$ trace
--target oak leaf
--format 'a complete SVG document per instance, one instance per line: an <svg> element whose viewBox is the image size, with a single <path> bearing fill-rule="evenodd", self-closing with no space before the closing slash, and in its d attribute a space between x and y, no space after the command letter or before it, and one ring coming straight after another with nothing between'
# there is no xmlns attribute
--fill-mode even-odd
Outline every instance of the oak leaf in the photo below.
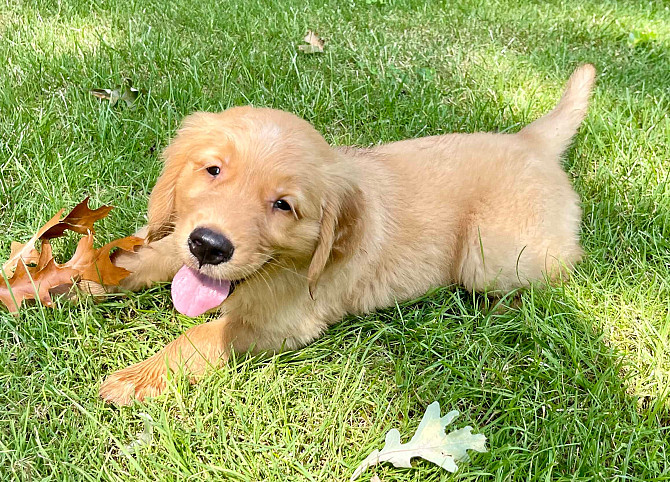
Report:
<svg viewBox="0 0 670 482"><path fill-rule="evenodd" d="M42 255L37 268L30 268L22 262L18 265L13 276L6 282L6 286L0 286L0 300L6 305L10 312L17 312L24 300L36 299L46 306L52 306L51 296L49 292L51 288L62 285L72 284L78 273L73 269L57 265L52 257L47 260Z"/></svg>
<svg viewBox="0 0 670 482"><path fill-rule="evenodd" d="M15 259L18 261L19 258L23 260L26 264L31 265L36 265L38 261L41 253L34 248L34 244L30 246L26 247L28 245L16 242L12 242L10 246L10 259Z"/></svg>
<svg viewBox="0 0 670 482"><path fill-rule="evenodd" d="M308 44L306 45L299 45L299 50L307 54L318 53L323 53L324 49L325 41L322 39L315 33L309 30L303 40Z"/></svg>
<svg viewBox="0 0 670 482"><path fill-rule="evenodd" d="M450 472L455 472L458 468L455 461L468 460L467 450L473 450L479 452L486 452L486 437L482 434L471 434L472 427L468 426L446 434L445 429L460 413L454 410L441 417L439 403L435 401L428 406L416 432L410 441L405 444L400 443L400 431L393 429L386 433L384 448L380 451L375 450L360 464L349 481L354 482L368 467L383 462L390 462L396 467L412 468L411 459L417 457L423 458L441 467Z"/></svg>
<svg viewBox="0 0 670 482"><path fill-rule="evenodd" d="M109 243L98 249L93 249L93 235L89 234L81 239L73 256L64 266L73 268L80 272L80 279L96 282L105 286L116 285L130 274L128 270L114 265L110 259L111 251L116 248L132 252L135 247L141 246L144 242L144 239L132 236L116 240Z"/></svg>
<svg viewBox="0 0 670 482"><path fill-rule="evenodd" d="M120 101L124 101L129 109L133 109L140 93L140 90L134 87L131 79L124 79L123 84L114 89L106 88L98 88L89 90L90 94L102 100L109 100L111 107L115 106Z"/></svg>
<svg viewBox="0 0 670 482"><path fill-rule="evenodd" d="M35 244L45 232L60 222L60 217L65 209L62 209L39 229L35 235L25 244L14 242L11 245L11 250L9 259L3 264L2 268L5 276L10 277L12 276L20 260L28 264L35 264L39 256L39 252L35 249Z"/></svg>
<svg viewBox="0 0 670 482"><path fill-rule="evenodd" d="M115 240L98 249L94 249L94 223L107 216L112 206L103 206L95 210L89 209L88 197L73 209L65 218L61 219L62 209L53 217L25 244L13 242L11 246L10 258L3 266L4 273L0 282L0 300L11 312L16 313L25 300L37 300L48 307L52 305L51 294L66 294L71 299L76 299L71 293L78 290L96 296L107 293L109 287L115 287L131 273L127 270L116 266L112 263L113 250L118 249L131 251L145 243L144 239L132 236ZM79 242L75 253L69 261L59 265L54 259L50 239L63 236L66 230L85 235ZM41 252L36 249L36 242L41 239Z"/></svg>
<svg viewBox="0 0 670 482"><path fill-rule="evenodd" d="M98 209L92 210L88 207L89 196L80 203L64 218L55 225L46 230L41 236L41 239L50 239L62 236L67 229L77 233L82 234L94 233L94 223L99 220L107 216L113 207L111 206L102 206Z"/></svg>
<svg viewBox="0 0 670 482"><path fill-rule="evenodd" d="M64 218L60 219L64 209L62 209L38 230L38 231L27 243L23 244L16 242L12 242L11 246L10 257L2 266L5 276L11 277L20 259L28 265L34 264L39 257L39 251L37 251L35 244L39 239L51 239L62 236L67 229L81 234L94 233L94 222L106 217L112 208L111 206L103 206L92 211L88 206L89 196L80 203Z"/></svg>

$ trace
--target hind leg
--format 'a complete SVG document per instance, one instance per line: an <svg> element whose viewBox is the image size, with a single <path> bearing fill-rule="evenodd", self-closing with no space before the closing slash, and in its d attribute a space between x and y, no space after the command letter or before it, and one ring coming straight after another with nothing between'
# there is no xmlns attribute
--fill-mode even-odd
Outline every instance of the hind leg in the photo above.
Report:
<svg viewBox="0 0 670 482"><path fill-rule="evenodd" d="M581 259L582 251L577 241L558 244L540 238L536 240L528 239L525 243L510 233L503 235L484 235L479 231L464 240L458 272L458 281L470 291L483 292L499 296L518 288L528 287L532 283L547 284L566 278L575 264Z"/></svg>

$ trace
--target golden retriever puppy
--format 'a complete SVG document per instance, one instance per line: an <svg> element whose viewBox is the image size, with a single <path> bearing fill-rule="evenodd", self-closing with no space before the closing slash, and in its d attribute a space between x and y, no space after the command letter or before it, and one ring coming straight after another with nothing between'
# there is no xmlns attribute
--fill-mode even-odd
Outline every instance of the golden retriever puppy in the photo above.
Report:
<svg viewBox="0 0 670 482"><path fill-rule="evenodd" d="M559 162L584 117L595 73L591 64L577 68L555 110L514 134L452 134L400 141L371 148L331 147L309 123L289 113L264 108L236 107L221 113L196 113L188 116L164 155L165 167L149 199L148 243L135 254L122 254L116 262L132 271L124 287L135 290L158 282L172 281L172 297L177 310L191 317L216 309L221 317L191 329L150 358L110 375L99 391L105 400L124 405L164 391L166 370L184 370L195 380L208 368L224 363L232 351L296 349L312 342L345 315L363 313L419 296L433 287L458 283L470 290L501 293L536 282L551 281L568 272L583 254L579 242L580 202Z"/></svg>

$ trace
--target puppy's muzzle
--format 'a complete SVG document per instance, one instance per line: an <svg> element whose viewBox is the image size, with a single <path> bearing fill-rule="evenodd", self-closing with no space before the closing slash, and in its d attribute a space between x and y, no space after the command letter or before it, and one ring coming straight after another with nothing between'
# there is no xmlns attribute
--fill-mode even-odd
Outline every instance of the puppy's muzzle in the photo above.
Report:
<svg viewBox="0 0 670 482"><path fill-rule="evenodd" d="M199 262L200 267L206 264L217 265L226 262L232 258L234 250L232 242L224 235L211 229L203 227L198 227L191 232L188 241L188 245L191 252Z"/></svg>

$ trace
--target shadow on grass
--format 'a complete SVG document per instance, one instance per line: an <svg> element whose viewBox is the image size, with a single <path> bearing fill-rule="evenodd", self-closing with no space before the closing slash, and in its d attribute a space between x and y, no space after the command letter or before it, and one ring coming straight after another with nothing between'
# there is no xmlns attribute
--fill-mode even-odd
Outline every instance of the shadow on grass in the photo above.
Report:
<svg viewBox="0 0 670 482"><path fill-rule="evenodd" d="M418 302L345 321L330 331L327 336L336 338L307 350L325 354L335 343L343 352L362 351L369 353L365 367L372 379L378 373L390 373L395 382L393 403L400 406L403 418L398 422L404 427L420 418L426 406L434 400L439 400L444 410L458 408L466 419L459 423L472 423L487 435L492 453L485 455L487 471L521 478L535 467L554 467L555 474L596 477L625 473L643 478L665 463L658 443L667 438L658 428L670 422L666 392L652 399L630 395L630 359L609 344L605 336L585 318L569 292L560 287L541 291L530 290L522 293L520 306L491 309L490 299L460 290L442 289Z"/></svg>

